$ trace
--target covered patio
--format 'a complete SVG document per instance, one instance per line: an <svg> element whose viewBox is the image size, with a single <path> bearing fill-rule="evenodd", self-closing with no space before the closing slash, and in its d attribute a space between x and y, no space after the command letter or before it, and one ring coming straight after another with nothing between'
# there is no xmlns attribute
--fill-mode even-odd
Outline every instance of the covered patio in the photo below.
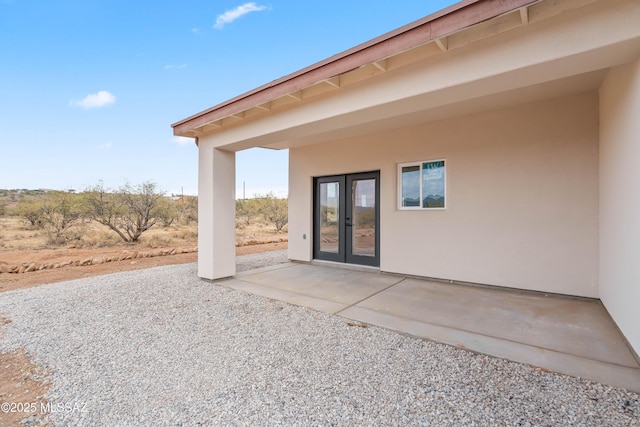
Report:
<svg viewBox="0 0 640 427"><path fill-rule="evenodd" d="M637 160L640 156L640 3L632 0L467 0L172 124L175 135L195 138L199 148L199 231L198 276L259 294L496 356L639 391L638 362L628 345L640 354L640 330L637 309L640 298L640 221L640 175ZM289 190L288 259L298 262L274 270L235 275L235 152L256 147L289 150ZM313 264L332 256L346 265L365 264L354 251L354 217L369 211L372 271L335 270ZM328 226L335 227L336 243L322 233ZM358 193L359 185L371 180L371 191ZM433 192L429 180L439 185Z"/></svg>
<svg viewBox="0 0 640 427"><path fill-rule="evenodd" d="M595 299L577 298L549 294L461 284L452 284L393 274L381 274L377 269L291 262L237 274L234 278L219 280L216 284L323 312L335 314L355 321L354 326L374 325L461 348L573 376L594 380L640 393L640 364L601 302Z"/></svg>

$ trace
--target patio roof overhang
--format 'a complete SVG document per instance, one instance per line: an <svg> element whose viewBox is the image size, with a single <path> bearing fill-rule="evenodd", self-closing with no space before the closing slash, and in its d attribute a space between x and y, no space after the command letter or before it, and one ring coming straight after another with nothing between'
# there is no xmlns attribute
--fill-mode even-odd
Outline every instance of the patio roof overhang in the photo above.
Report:
<svg viewBox="0 0 640 427"><path fill-rule="evenodd" d="M366 77L367 74L387 71L389 59L401 53L427 43L434 43L440 51L447 51L449 47L449 36L482 22L507 13L517 13L522 23L528 22L528 7L541 0L464 0L440 11L317 63L252 90L173 124L174 135L195 137L204 132L224 126L223 120L229 118L242 119L257 112L268 111L303 99L307 90L314 86L313 94L306 93L307 97L338 88ZM356 70L360 70L359 75L345 75Z"/></svg>
<svg viewBox="0 0 640 427"><path fill-rule="evenodd" d="M377 38L173 124L174 135L198 138L214 136L216 146L232 150L260 147L280 149L418 122L471 113L480 109L493 108L539 98L596 89L610 66L632 61L640 52L639 10L632 1L574 0L467 0ZM548 31L549 25L567 28L562 31L535 37L529 28L538 23L541 32ZM590 5L596 13L576 13L576 18L569 18L567 13ZM624 4L628 10L612 10L611 3ZM417 67L427 67L428 71L416 73ZM513 34L520 40L512 44Z"/></svg>

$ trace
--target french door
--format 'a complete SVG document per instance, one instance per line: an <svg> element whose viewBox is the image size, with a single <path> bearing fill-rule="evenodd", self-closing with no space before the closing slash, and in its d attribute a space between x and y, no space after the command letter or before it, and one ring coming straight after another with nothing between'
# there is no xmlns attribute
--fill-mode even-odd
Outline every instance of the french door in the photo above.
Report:
<svg viewBox="0 0 640 427"><path fill-rule="evenodd" d="M379 266L380 253L379 248L379 171L362 173L319 177L314 180L314 258L324 260L362 265Z"/></svg>

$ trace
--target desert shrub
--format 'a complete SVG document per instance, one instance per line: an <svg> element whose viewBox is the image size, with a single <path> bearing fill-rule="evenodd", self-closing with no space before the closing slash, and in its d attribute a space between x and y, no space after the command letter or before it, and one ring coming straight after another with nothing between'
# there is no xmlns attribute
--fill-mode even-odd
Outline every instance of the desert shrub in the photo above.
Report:
<svg viewBox="0 0 640 427"><path fill-rule="evenodd" d="M281 232L288 222L288 204L287 199L279 199L271 192L265 195L257 195L254 200L258 207L258 211L263 215L266 221L274 225L276 229L276 232Z"/></svg>
<svg viewBox="0 0 640 427"><path fill-rule="evenodd" d="M241 199L236 201L236 219L243 221L245 225L250 225L251 221L260 211L260 207L258 199Z"/></svg>
<svg viewBox="0 0 640 427"><path fill-rule="evenodd" d="M14 213L22 219L26 223L30 225L35 227L39 227L43 225L41 220L42 214L41 209L42 203L30 198L22 198L18 203Z"/></svg>
<svg viewBox="0 0 640 427"><path fill-rule="evenodd" d="M178 217L179 215L178 209L176 205L173 201L163 197L157 200L157 204L156 209L157 211L158 221L161 226L165 228L170 227Z"/></svg>
<svg viewBox="0 0 640 427"><path fill-rule="evenodd" d="M177 201L177 205L178 216L180 220L183 224L188 225L194 222L198 222L198 198L194 196L186 196Z"/></svg>
<svg viewBox="0 0 640 427"><path fill-rule="evenodd" d="M107 191L101 181L97 186L87 190L84 194L86 206L86 211L90 218L114 231L124 242L138 242L143 233L164 219L166 214L163 210L164 193L159 190L154 182L148 181L133 187L128 183L122 186L115 192Z"/></svg>
<svg viewBox="0 0 640 427"><path fill-rule="evenodd" d="M47 234L48 244L64 244L71 240L79 240L81 236L80 232L73 227L80 222L82 215L82 208L77 196L69 193L56 191L47 194L42 201L39 208L40 214L39 220Z"/></svg>

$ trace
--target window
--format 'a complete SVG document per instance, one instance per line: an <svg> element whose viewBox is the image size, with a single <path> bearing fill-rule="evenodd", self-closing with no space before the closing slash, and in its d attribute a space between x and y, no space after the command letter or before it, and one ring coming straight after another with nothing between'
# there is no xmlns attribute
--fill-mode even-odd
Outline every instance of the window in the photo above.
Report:
<svg viewBox="0 0 640 427"><path fill-rule="evenodd" d="M399 185L399 209L406 210L411 209L415 210L426 209L444 209L446 206L445 202L446 194L446 181L445 160L436 160L411 163L406 163L398 165Z"/></svg>

